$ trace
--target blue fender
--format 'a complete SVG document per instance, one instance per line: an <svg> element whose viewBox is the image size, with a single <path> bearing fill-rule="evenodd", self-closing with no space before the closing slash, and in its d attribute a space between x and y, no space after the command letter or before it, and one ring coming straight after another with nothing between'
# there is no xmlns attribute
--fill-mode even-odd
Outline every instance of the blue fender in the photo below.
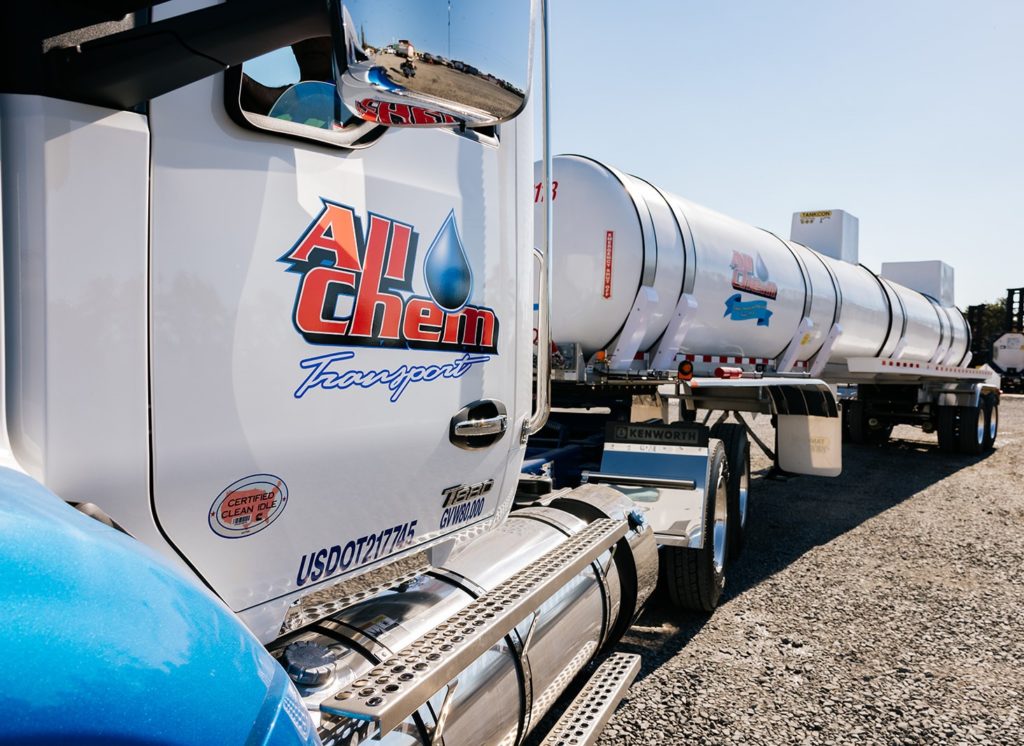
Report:
<svg viewBox="0 0 1024 746"><path fill-rule="evenodd" d="M7 469L0 471L0 743L155 744L244 744L249 745L320 744L315 729L287 675L243 624L224 606L141 543L76 511L30 478Z"/></svg>

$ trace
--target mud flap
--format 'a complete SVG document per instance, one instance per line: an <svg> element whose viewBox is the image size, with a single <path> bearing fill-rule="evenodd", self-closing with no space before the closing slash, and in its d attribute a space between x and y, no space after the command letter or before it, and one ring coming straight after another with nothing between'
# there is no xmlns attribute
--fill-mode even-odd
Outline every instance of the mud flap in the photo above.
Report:
<svg viewBox="0 0 1024 746"><path fill-rule="evenodd" d="M703 425L676 423L671 425L610 423L607 428L600 472L585 473L585 482L609 484L629 497L644 511L659 544L702 549L704 543L704 514L709 464L709 430Z"/></svg>
<svg viewBox="0 0 1024 746"><path fill-rule="evenodd" d="M838 476L842 470L841 431L842 418L830 417L779 414L777 418L777 458L779 467L789 473L833 477Z"/></svg>

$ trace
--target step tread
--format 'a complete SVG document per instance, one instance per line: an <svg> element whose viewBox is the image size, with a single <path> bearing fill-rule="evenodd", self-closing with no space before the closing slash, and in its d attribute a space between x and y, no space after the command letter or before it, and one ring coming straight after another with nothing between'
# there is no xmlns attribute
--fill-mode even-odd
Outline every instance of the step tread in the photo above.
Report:
<svg viewBox="0 0 1024 746"><path fill-rule="evenodd" d="M382 736L394 729L481 655L505 637L510 631L628 532L626 521L603 518L594 522L468 605L393 657L381 663L363 679L321 703L321 710L329 714L375 722Z"/></svg>
<svg viewBox="0 0 1024 746"><path fill-rule="evenodd" d="M641 657L636 654L619 652L609 656L596 670L542 742L541 746L585 746L595 742L620 701L625 695L641 667Z"/></svg>

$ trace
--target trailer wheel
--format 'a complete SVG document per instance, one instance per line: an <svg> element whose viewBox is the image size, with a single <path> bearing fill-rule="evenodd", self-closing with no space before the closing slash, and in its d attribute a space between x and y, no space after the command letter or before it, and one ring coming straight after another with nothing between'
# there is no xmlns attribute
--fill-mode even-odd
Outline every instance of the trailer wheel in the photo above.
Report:
<svg viewBox="0 0 1024 746"><path fill-rule="evenodd" d="M956 408L951 406L943 406L941 405L936 407L936 431L938 439L938 443L940 451L948 453L954 452L957 448Z"/></svg>
<svg viewBox="0 0 1024 746"><path fill-rule="evenodd" d="M857 400L851 400L845 403L847 426L849 434L849 442L856 444L864 444L866 436L866 423L863 414L864 410L862 402Z"/></svg>
<svg viewBox="0 0 1024 746"><path fill-rule="evenodd" d="M984 449L990 451L993 447L998 434L998 428L999 416L998 411L999 407L997 399L994 395L990 394L983 397L985 424Z"/></svg>
<svg viewBox="0 0 1024 746"><path fill-rule="evenodd" d="M887 442L891 434L893 428L892 424L882 424L872 427L863 402L858 400L851 400L845 405L848 410L847 421L849 432L849 441L858 444L881 445Z"/></svg>
<svg viewBox="0 0 1024 746"><path fill-rule="evenodd" d="M875 445L883 445L889 441L894 427L892 423L885 423L875 428L869 428L868 443Z"/></svg>
<svg viewBox="0 0 1024 746"><path fill-rule="evenodd" d="M985 444L986 426L985 408L981 406L970 406L968 407L958 407L959 421L959 430L958 445L961 452L971 455L977 455L981 453Z"/></svg>
<svg viewBox="0 0 1024 746"><path fill-rule="evenodd" d="M727 489L728 522L727 533L728 555L730 559L738 559L744 546L749 504L750 464L750 447L746 429L740 424L723 422L711 427L710 437L722 440L725 449L728 473Z"/></svg>
<svg viewBox="0 0 1024 746"><path fill-rule="evenodd" d="M672 604L683 610L710 612L716 608L724 586L728 536L727 482L728 474L724 447L720 441L710 440L710 477L704 505L704 546L700 549L666 546L661 549L660 560L663 581Z"/></svg>

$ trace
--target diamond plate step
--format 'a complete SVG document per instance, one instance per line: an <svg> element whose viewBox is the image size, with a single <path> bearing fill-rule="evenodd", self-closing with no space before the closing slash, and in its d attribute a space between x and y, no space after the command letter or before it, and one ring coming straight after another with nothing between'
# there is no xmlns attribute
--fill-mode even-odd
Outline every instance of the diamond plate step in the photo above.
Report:
<svg viewBox="0 0 1024 746"><path fill-rule="evenodd" d="M355 681L351 687L324 701L320 709L328 714L375 722L382 736L396 728L437 692L501 639L570 580L584 570L628 531L627 522L604 518L597 520L482 596L475 600L402 651L373 669L366 678Z"/></svg>
<svg viewBox="0 0 1024 746"><path fill-rule="evenodd" d="M640 669L641 659L640 655L625 653L615 653L600 665L542 742L541 746L585 746L595 743L618 704L624 696Z"/></svg>

